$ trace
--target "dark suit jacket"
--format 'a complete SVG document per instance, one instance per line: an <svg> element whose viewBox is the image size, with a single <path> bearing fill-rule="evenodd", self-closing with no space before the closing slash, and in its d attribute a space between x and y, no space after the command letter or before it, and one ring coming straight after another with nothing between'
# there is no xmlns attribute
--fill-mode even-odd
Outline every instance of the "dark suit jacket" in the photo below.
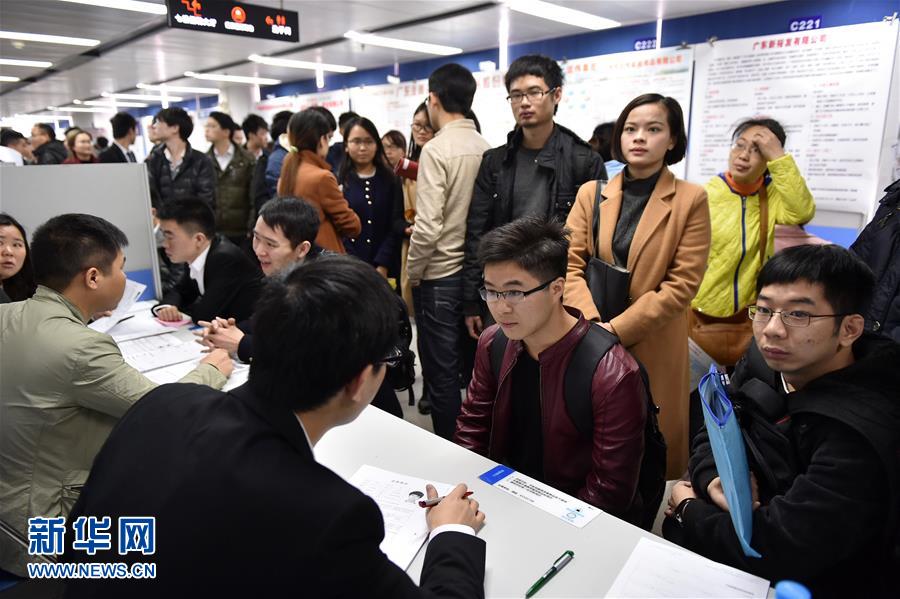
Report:
<svg viewBox="0 0 900 599"><path fill-rule="evenodd" d="M151 515L156 517L156 554L117 554L118 545L89 557L85 551L66 551L66 560L148 562L158 565L155 582L71 581L66 597L236 597L373 598L396 599L428 597L483 598L485 543L475 536L445 531L429 542L419 588L378 549L384 535L383 520L375 502L314 459L301 426L291 411L255 395L248 383L228 393L193 384L169 384L149 392L121 419L95 460L92 471L71 516L111 516L115 524L120 515Z"/></svg>
<svg viewBox="0 0 900 599"><path fill-rule="evenodd" d="M100 163L127 163L128 161L127 157L115 143L110 143L110 145L97 156Z"/></svg>
<svg viewBox="0 0 900 599"><path fill-rule="evenodd" d="M218 316L227 318L232 317L239 321L249 318L252 314L255 304L263 285L263 276L258 266L240 249L222 236L216 236L213 240L206 260L204 274L204 294L200 295L198 284L190 278L187 268L173 289L163 296L162 303L176 306L183 312L191 316L194 321L204 320L208 321Z"/></svg>

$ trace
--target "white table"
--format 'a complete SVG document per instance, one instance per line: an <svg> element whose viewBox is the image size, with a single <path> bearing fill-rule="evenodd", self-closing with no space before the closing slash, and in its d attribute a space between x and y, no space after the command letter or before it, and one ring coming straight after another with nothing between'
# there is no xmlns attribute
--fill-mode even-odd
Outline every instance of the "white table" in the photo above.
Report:
<svg viewBox="0 0 900 599"><path fill-rule="evenodd" d="M439 482L454 484L464 482L471 488L486 516L486 523L479 535L487 544L485 591L488 598L523 597L526 591L566 549L574 551L575 559L540 591L537 598L584 597L604 597L639 539L644 536L663 543L668 542L650 533L604 513L581 530L517 499L479 479L479 475L495 467L496 463L447 441L416 426L370 406L352 423L329 431L315 448L315 458L347 480L364 464ZM419 580L425 552L421 550L407 572L415 581Z"/></svg>

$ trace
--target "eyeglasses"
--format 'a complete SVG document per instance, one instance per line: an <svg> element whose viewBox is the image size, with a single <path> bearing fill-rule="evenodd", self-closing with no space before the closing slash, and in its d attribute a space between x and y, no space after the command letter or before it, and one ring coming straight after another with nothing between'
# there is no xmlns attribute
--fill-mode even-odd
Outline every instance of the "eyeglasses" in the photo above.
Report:
<svg viewBox="0 0 900 599"><path fill-rule="evenodd" d="M433 132L433 128L428 125L423 125L415 122L411 124L411 128L414 132L419 133L429 133Z"/></svg>
<svg viewBox="0 0 900 599"><path fill-rule="evenodd" d="M748 151L751 156L758 155L760 154L758 146L754 143L748 143L743 140L737 140L732 144L731 148L732 152L740 154Z"/></svg>
<svg viewBox="0 0 900 599"><path fill-rule="evenodd" d="M508 102L514 105L521 103L526 96L530 102L539 102L545 95L553 93L557 88L556 86L545 91L538 88L530 89L523 93L521 92L512 92L506 98Z"/></svg>
<svg viewBox="0 0 900 599"><path fill-rule="evenodd" d="M792 327L808 327L812 318L837 317L842 317L850 314L813 314L803 311L775 311L767 307L752 305L748 307L749 318L754 322L763 323L768 323L775 314L779 315L784 325Z"/></svg>
<svg viewBox="0 0 900 599"><path fill-rule="evenodd" d="M401 365L403 355L402 351L397 347L395 346L382 358L375 364L384 364L388 368L395 368Z"/></svg>
<svg viewBox="0 0 900 599"><path fill-rule="evenodd" d="M376 141L370 138L363 139L359 138L355 138L348 141L348 144L354 146L359 147L376 146Z"/></svg>
<svg viewBox="0 0 900 599"><path fill-rule="evenodd" d="M501 298L510 304L517 304L522 302L528 296L546 288L557 279L552 279L528 291L515 290L503 291L497 291L489 290L482 286L479 290L480 297L485 301L491 303L498 302Z"/></svg>

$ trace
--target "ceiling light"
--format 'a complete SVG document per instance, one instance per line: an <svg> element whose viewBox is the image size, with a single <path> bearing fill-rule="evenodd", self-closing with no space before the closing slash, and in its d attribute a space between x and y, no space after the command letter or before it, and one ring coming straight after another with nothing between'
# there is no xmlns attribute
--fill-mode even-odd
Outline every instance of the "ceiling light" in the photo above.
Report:
<svg viewBox="0 0 900 599"><path fill-rule="evenodd" d="M119 107L138 107L142 108L150 105L142 102L114 101L100 101L95 100L91 101L82 101L83 105L114 108Z"/></svg>
<svg viewBox="0 0 900 599"><path fill-rule="evenodd" d="M155 4L150 2L146 2L133 0L60 0L66 2L75 3L107 8L125 10L153 14L163 15L167 14L167 9L165 4Z"/></svg>
<svg viewBox="0 0 900 599"><path fill-rule="evenodd" d="M591 30L601 30L622 26L619 22L582 11L565 7L540 0L507 0L506 4L510 9L526 14Z"/></svg>
<svg viewBox="0 0 900 599"><path fill-rule="evenodd" d="M357 71L356 67L342 65L287 59L263 56L256 54L251 54L247 59L253 62L266 65L300 69L318 70L341 73L351 73Z"/></svg>
<svg viewBox="0 0 900 599"><path fill-rule="evenodd" d="M208 73L198 73L190 71L184 73L184 77L189 77L197 79L216 81L237 83L267 85L273 85L280 84L282 80L266 78L246 76L228 75L224 75Z"/></svg>
<svg viewBox="0 0 900 599"><path fill-rule="evenodd" d="M52 62L46 61L23 60L15 59L0 58L0 65L11 66L33 67L38 68L48 68L52 66Z"/></svg>
<svg viewBox="0 0 900 599"><path fill-rule="evenodd" d="M5 39L46 43L92 47L101 44L100 40L84 38L39 34L8 31L0 31L0 39Z"/></svg>
<svg viewBox="0 0 900 599"><path fill-rule="evenodd" d="M82 106L76 107L62 107L48 106L47 110L63 112L74 112L97 113L108 113L112 111L108 108L90 107L86 107Z"/></svg>
<svg viewBox="0 0 900 599"><path fill-rule="evenodd" d="M171 102L179 102L183 100L182 97L166 95L152 95L138 94L118 93L102 92L101 97L126 100L132 100L154 102L160 102L164 101Z"/></svg>
<svg viewBox="0 0 900 599"><path fill-rule="evenodd" d="M200 94L221 94L220 90L215 88L184 86L154 85L138 83L135 88L151 91Z"/></svg>
<svg viewBox="0 0 900 599"><path fill-rule="evenodd" d="M16 82L20 81L20 78L11 76L0 75L0 82Z"/></svg>
<svg viewBox="0 0 900 599"><path fill-rule="evenodd" d="M441 55L445 56L459 54L463 52L461 48L418 42L386 37L351 30L345 33L344 37L358 42L363 44L429 54Z"/></svg>

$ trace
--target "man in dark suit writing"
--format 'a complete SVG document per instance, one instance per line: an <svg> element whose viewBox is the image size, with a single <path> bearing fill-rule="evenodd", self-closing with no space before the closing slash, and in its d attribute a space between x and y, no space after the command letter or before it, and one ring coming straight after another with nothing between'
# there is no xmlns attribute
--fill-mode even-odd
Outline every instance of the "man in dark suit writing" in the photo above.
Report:
<svg viewBox="0 0 900 599"><path fill-rule="evenodd" d="M245 253L223 236L215 234L215 215L207 204L199 200L183 200L163 204L157 214L163 234L163 246L167 256L174 263L187 263L188 267L172 290L165 294L160 305L153 310L161 320L180 321L182 311L196 321L210 321L222 314L233 315L238 321L250 318L261 289L263 275L259 268Z"/></svg>
<svg viewBox="0 0 900 599"><path fill-rule="evenodd" d="M383 520L374 501L314 460L313 447L329 429L353 421L369 404L384 377L397 336L394 298L386 282L367 264L347 256L325 256L270 281L256 307L254 356L247 384L227 394L188 384L165 385L148 394L122 419L95 460L91 475L70 518L85 516L155 516L157 538L153 555L129 553L66 551L69 560L156 563L155 580L72 580L67 591L69 597L274 596L405 599L424 597L483 598L485 543L474 535L485 522L476 502L463 497L467 486L460 484L426 515L431 532L419 588L378 549L384 535ZM429 485L428 496L437 496Z"/></svg>

